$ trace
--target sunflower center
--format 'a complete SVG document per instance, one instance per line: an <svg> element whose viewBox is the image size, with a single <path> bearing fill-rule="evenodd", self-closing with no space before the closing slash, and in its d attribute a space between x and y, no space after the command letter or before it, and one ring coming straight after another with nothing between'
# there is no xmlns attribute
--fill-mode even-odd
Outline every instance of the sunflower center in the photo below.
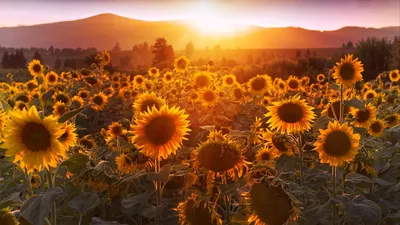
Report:
<svg viewBox="0 0 400 225"><path fill-rule="evenodd" d="M288 86L292 89L297 89L299 87L299 83L295 80L290 80L288 84Z"/></svg>
<svg viewBox="0 0 400 225"><path fill-rule="evenodd" d="M200 87L200 88L204 87L208 85L209 81L208 77L204 75L196 77L196 85Z"/></svg>
<svg viewBox="0 0 400 225"><path fill-rule="evenodd" d="M168 143L174 135L176 131L176 126L174 121L172 118L168 117L161 116L151 120L145 128L145 133L147 138L152 144L157 145L162 145Z"/></svg>
<svg viewBox="0 0 400 225"><path fill-rule="evenodd" d="M210 225L214 224L211 217L208 207L206 207L205 201L202 201L196 204L194 200L189 200L186 202L185 211L184 211L186 218L187 222L192 225Z"/></svg>
<svg viewBox="0 0 400 225"><path fill-rule="evenodd" d="M141 112L145 112L150 109L151 110L153 106L158 109L160 108L158 107L160 107L158 102L153 99L150 99L143 101L141 105L141 109L140 107Z"/></svg>
<svg viewBox="0 0 400 225"><path fill-rule="evenodd" d="M56 77L54 75L50 75L48 79L50 82L55 82L56 81Z"/></svg>
<svg viewBox="0 0 400 225"><path fill-rule="evenodd" d="M102 97L100 96L95 96L93 100L94 103L99 106L103 104L104 101Z"/></svg>
<svg viewBox="0 0 400 225"><path fill-rule="evenodd" d="M111 130L111 133L116 136L120 136L122 134L122 130L120 126L116 125L117 126L113 126Z"/></svg>
<svg viewBox="0 0 400 225"><path fill-rule="evenodd" d="M280 89L284 89L285 88L285 84L281 83L279 83L279 87Z"/></svg>
<svg viewBox="0 0 400 225"><path fill-rule="evenodd" d="M377 122L375 122L370 125L370 129L375 133L377 133L381 132L382 128L381 124L380 123L376 121Z"/></svg>
<svg viewBox="0 0 400 225"><path fill-rule="evenodd" d="M350 150L351 148L351 141L348 135L342 131L334 131L327 135L324 145L324 149L326 153L330 156L338 157L346 155Z"/></svg>
<svg viewBox="0 0 400 225"><path fill-rule="evenodd" d="M263 154L262 152L261 159L267 161L271 159L271 155L267 152L264 152Z"/></svg>
<svg viewBox="0 0 400 225"><path fill-rule="evenodd" d="M127 98L131 97L131 93L129 91L125 91L123 94L124 98Z"/></svg>
<svg viewBox="0 0 400 225"><path fill-rule="evenodd" d="M285 144L285 140L281 137L277 135L273 135L272 139L272 143L276 149L277 149L281 152L287 152L289 150L286 146Z"/></svg>
<svg viewBox="0 0 400 225"><path fill-rule="evenodd" d="M34 64L32 68L35 73L39 73L41 70L42 69L40 64Z"/></svg>
<svg viewBox="0 0 400 225"><path fill-rule="evenodd" d="M259 91L265 88L266 84L266 80L263 78L258 78L254 79L251 83L251 86L253 90L258 91Z"/></svg>
<svg viewBox="0 0 400 225"><path fill-rule="evenodd" d="M215 98L214 93L211 91L206 91L205 93L204 91L203 98L204 100L208 102L212 102Z"/></svg>
<svg viewBox="0 0 400 225"><path fill-rule="evenodd" d="M21 95L17 97L16 100L17 101L21 101L26 103L30 100L29 99L26 95Z"/></svg>
<svg viewBox="0 0 400 225"><path fill-rule="evenodd" d="M227 77L229 78L226 78L226 83L230 85L231 84L233 84L233 79L231 77Z"/></svg>
<svg viewBox="0 0 400 225"><path fill-rule="evenodd" d="M139 78L136 79L136 82L139 83L139 84L143 82L143 79L139 77Z"/></svg>
<svg viewBox="0 0 400 225"><path fill-rule="evenodd" d="M341 68L340 70L340 74L343 80L351 80L353 79L355 75L355 71L354 66L350 63L344 63Z"/></svg>
<svg viewBox="0 0 400 225"><path fill-rule="evenodd" d="M88 93L86 92L82 92L79 94L81 98L87 98L88 97Z"/></svg>
<svg viewBox="0 0 400 225"><path fill-rule="evenodd" d="M32 122L29 122L23 127L22 132L22 141L25 146L31 151L37 152L42 151L46 151L51 145L51 135L49 131L44 125Z"/></svg>
<svg viewBox="0 0 400 225"><path fill-rule="evenodd" d="M385 120L386 122L390 124L390 123L394 123L397 119L396 116L392 115L385 118Z"/></svg>
<svg viewBox="0 0 400 225"><path fill-rule="evenodd" d="M240 154L237 150L230 146L226 144L211 143L213 144L207 144L200 149L198 157L200 165L209 170L216 172L221 172L229 170L233 168L239 162L240 158Z"/></svg>
<svg viewBox="0 0 400 225"><path fill-rule="evenodd" d="M59 103L59 101L63 103L67 104L69 100L68 97L62 94L58 94L60 95L57 95L55 99L57 103L58 101Z"/></svg>
<svg viewBox="0 0 400 225"><path fill-rule="evenodd" d="M370 111L369 113L368 109L364 111L360 110L357 113L357 121L361 123L365 122L366 120L367 122L370 117Z"/></svg>
<svg viewBox="0 0 400 225"><path fill-rule="evenodd" d="M298 105L293 103L285 103L278 108L278 115L281 120L287 123L295 123L299 121L303 118L304 115L301 106Z"/></svg>
<svg viewBox="0 0 400 225"><path fill-rule="evenodd" d="M66 108L62 106L58 106L56 111L57 111L59 115L63 115L66 111Z"/></svg>

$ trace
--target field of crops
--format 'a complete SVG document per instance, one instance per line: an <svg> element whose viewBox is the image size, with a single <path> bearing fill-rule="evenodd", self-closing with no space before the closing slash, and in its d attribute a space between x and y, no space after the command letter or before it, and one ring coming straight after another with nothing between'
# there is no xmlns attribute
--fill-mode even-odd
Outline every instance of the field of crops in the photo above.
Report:
<svg viewBox="0 0 400 225"><path fill-rule="evenodd" d="M278 74L260 74L243 83L238 83L235 74L226 74L220 69L212 65L195 68L185 56L176 57L173 70L150 68L147 74L110 73L103 68L110 62L109 52L101 52L89 69L56 73L36 59L27 65L32 79L24 83L14 81L11 73L8 78L11 82L0 82L0 225L114 225L123 224L136 225L161 224L222 225L342 224L391 225L400 224L400 139L399 70L384 71L371 81L363 81L363 63L351 55L346 55L326 74L312 74L308 77L291 76L287 79L281 79Z"/></svg>

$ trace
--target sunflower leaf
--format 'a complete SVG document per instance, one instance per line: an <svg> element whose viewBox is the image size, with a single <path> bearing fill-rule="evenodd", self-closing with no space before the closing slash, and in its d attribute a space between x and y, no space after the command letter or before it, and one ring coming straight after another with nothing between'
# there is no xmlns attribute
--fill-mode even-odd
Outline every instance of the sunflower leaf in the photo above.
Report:
<svg viewBox="0 0 400 225"><path fill-rule="evenodd" d="M89 160L89 157L86 155L79 153L72 155L69 159L63 162L62 161L62 165L66 166L71 173L76 173L80 172L83 168L85 168L86 164Z"/></svg>
<svg viewBox="0 0 400 225"><path fill-rule="evenodd" d="M92 217L92 220L91 225L128 225L126 224L121 224L115 221L107 221L97 217Z"/></svg>
<svg viewBox="0 0 400 225"><path fill-rule="evenodd" d="M16 192L8 196L0 201L0 209L2 209L7 207L13 204L17 204L22 203L22 202L19 197L20 193L18 192Z"/></svg>
<svg viewBox="0 0 400 225"><path fill-rule="evenodd" d="M365 105L360 100L356 98L353 98L349 100L345 100L344 103L345 105L359 109L365 111Z"/></svg>
<svg viewBox="0 0 400 225"><path fill-rule="evenodd" d="M85 214L90 210L96 208L100 203L100 199L96 193L88 192L84 193L83 193L80 195L71 200L68 204L69 207L75 209L81 213L79 214Z"/></svg>
<svg viewBox="0 0 400 225"><path fill-rule="evenodd" d="M58 120L59 123L63 123L76 116L79 114L85 109L89 106L89 105L90 104L86 105L80 108L67 112L61 116Z"/></svg>

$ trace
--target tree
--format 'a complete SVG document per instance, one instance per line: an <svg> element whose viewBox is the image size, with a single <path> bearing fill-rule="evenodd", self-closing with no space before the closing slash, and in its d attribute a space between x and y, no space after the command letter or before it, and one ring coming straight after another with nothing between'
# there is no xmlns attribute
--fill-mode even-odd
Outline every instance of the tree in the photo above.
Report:
<svg viewBox="0 0 400 225"><path fill-rule="evenodd" d="M52 55L55 53L55 49L53 45L51 45L48 50L51 56Z"/></svg>
<svg viewBox="0 0 400 225"><path fill-rule="evenodd" d="M8 68L9 66L10 57L8 52L7 51L3 53L3 55L2 59L1 64L3 68Z"/></svg>
<svg viewBox="0 0 400 225"><path fill-rule="evenodd" d="M60 59L58 57L55 62L54 70L55 69L60 69L62 67L61 63L62 63Z"/></svg>
<svg viewBox="0 0 400 225"><path fill-rule="evenodd" d="M347 49L353 49L354 47L352 42L350 41L349 41L346 46Z"/></svg>
<svg viewBox="0 0 400 225"><path fill-rule="evenodd" d="M190 42L186 45L185 52L186 56L190 58L194 55L195 51L195 48L192 42Z"/></svg>
<svg viewBox="0 0 400 225"><path fill-rule="evenodd" d="M399 69L400 67L400 36L398 37L396 36L392 44L391 53L391 59L389 67L389 69L393 70L394 69Z"/></svg>
<svg viewBox="0 0 400 225"><path fill-rule="evenodd" d="M35 59L41 61L43 63L42 57L41 56L39 52L40 51L35 51L34 55L32 59L35 60Z"/></svg>
<svg viewBox="0 0 400 225"><path fill-rule="evenodd" d="M164 61L172 60L175 58L174 51L171 45L168 45L168 44L165 38L157 38L155 43L153 47L152 53L154 54L153 63L153 64L157 64Z"/></svg>
<svg viewBox="0 0 400 225"><path fill-rule="evenodd" d="M76 59L65 59L64 62L64 68L71 69L77 69L77 63Z"/></svg>
<svg viewBox="0 0 400 225"><path fill-rule="evenodd" d="M114 47L113 46L112 52L120 52L121 50L121 48L119 43L118 41Z"/></svg>
<svg viewBox="0 0 400 225"><path fill-rule="evenodd" d="M301 51L298 49L296 52L296 59L302 58L301 57Z"/></svg>

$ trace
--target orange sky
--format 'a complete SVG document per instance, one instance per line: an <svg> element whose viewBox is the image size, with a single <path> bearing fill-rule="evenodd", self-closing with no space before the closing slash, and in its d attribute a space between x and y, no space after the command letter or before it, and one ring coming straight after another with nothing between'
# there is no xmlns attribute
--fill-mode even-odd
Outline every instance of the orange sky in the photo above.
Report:
<svg viewBox="0 0 400 225"><path fill-rule="evenodd" d="M102 13L112 13L131 18L147 20L168 20L183 19L200 21L204 18L214 21L226 21L237 24L250 24L267 27L281 27L292 26L318 30L331 30L340 28L344 26L360 26L371 27L400 26L400 0L338 0L334 1L328 0L146 0L39 0L5 0L0 2L0 27L7 26L27 25L79 19Z"/></svg>

